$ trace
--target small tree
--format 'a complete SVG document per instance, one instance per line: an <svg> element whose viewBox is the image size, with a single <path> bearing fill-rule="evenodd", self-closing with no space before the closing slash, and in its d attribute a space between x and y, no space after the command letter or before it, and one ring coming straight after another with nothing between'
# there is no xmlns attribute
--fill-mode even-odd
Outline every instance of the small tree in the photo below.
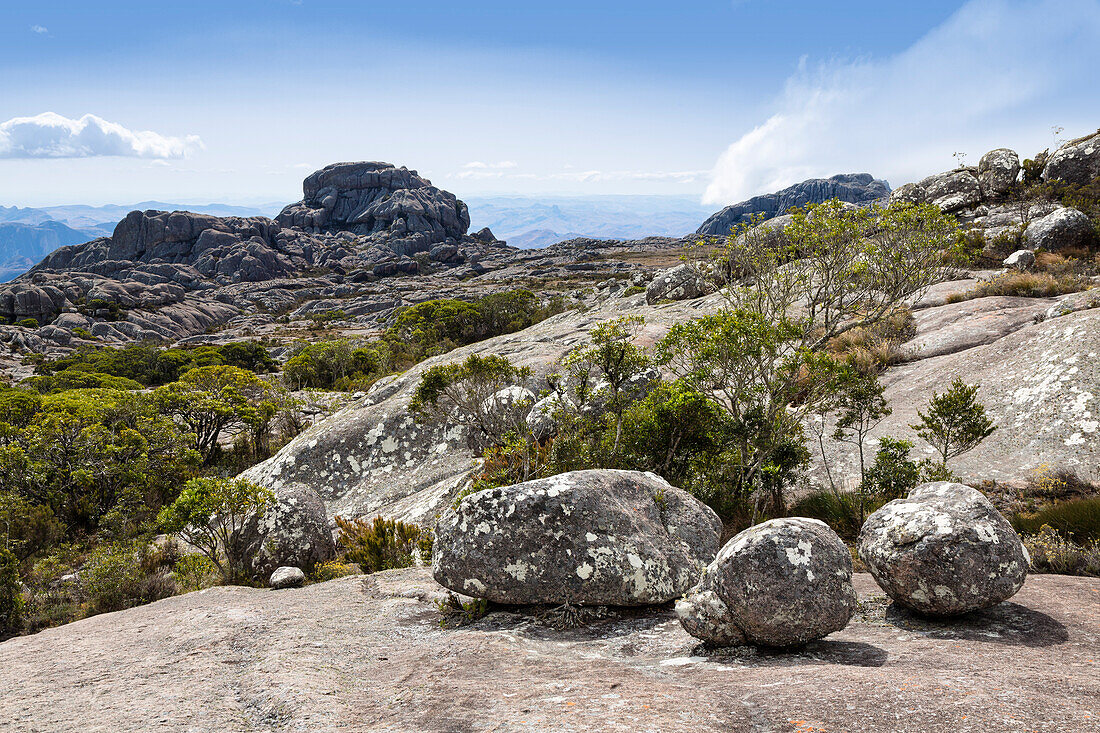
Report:
<svg viewBox="0 0 1100 733"><path fill-rule="evenodd" d="M235 479L199 478L187 482L177 499L158 514L158 521L165 532L178 534L187 542L197 548L214 563L225 582L235 582L245 577L245 555L249 549L241 531L252 516L266 511L275 499L272 492L266 488L245 480Z"/></svg>
<svg viewBox="0 0 1100 733"><path fill-rule="evenodd" d="M605 409L614 417L615 431L612 453L616 455L621 438L622 413L632 400L627 388L630 381L649 367L651 362L643 349L632 342L644 322L640 316L625 316L596 325L591 332L591 345L573 350L562 361L580 403L597 396L594 391L601 386L607 391Z"/></svg>
<svg viewBox="0 0 1100 733"><path fill-rule="evenodd" d="M423 374L410 403L410 410L422 417L436 419L448 424L457 424L471 428L474 440L480 450L501 442L508 433L519 426L524 415L523 405L515 403L511 395L497 395L503 390L528 380L532 371L526 367L517 367L504 357L493 355L483 357L473 354L460 364L449 364L432 367Z"/></svg>
<svg viewBox="0 0 1100 733"><path fill-rule="evenodd" d="M866 472L861 490L865 494L890 500L904 496L919 483L921 476L920 466L908 457L913 446L911 442L884 436L879 440L879 447L872 465Z"/></svg>
<svg viewBox="0 0 1100 733"><path fill-rule="evenodd" d="M865 500L866 466L864 450L867 436L892 411L886 404L883 387L879 382L877 374L865 373L847 366L841 373L837 403L839 414L833 438L857 445L860 471L859 498L859 517L861 525L865 517Z"/></svg>
<svg viewBox="0 0 1100 733"><path fill-rule="evenodd" d="M919 436L933 447L941 456L941 465L946 466L947 461L973 449L996 429L993 421L986 415L984 406L975 399L979 385L967 385L957 376L947 391L942 394L933 393L926 413L918 411L920 422L910 426Z"/></svg>
<svg viewBox="0 0 1100 733"><path fill-rule="evenodd" d="M5 548L0 547L0 639L19 632L22 627L22 597L19 583L18 560L12 552Z"/></svg>

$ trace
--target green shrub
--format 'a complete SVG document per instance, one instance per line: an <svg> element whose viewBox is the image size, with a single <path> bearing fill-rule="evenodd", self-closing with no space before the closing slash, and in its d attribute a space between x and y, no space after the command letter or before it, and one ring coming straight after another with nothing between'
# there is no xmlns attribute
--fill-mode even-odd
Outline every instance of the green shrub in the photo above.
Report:
<svg viewBox="0 0 1100 733"><path fill-rule="evenodd" d="M1081 544L1068 540L1057 530L1047 525L1042 525L1036 534L1021 537L1031 559L1031 572L1051 573L1075 575L1100 576L1100 541L1095 540Z"/></svg>
<svg viewBox="0 0 1100 733"><path fill-rule="evenodd" d="M342 562L338 560L330 560L317 565L312 574L315 581L321 582L351 575L356 574L356 570L351 564Z"/></svg>
<svg viewBox="0 0 1100 733"><path fill-rule="evenodd" d="M1094 496L1068 501L1060 502L1033 514L1018 514L1012 518L1012 524L1020 534L1037 534L1045 525L1079 543L1100 541L1100 497Z"/></svg>
<svg viewBox="0 0 1100 733"><path fill-rule="evenodd" d="M140 541L102 544L93 551L82 575L82 587L87 596L88 609L91 614L115 611L154 601L172 595L175 591L175 587L161 567L159 554Z"/></svg>
<svg viewBox="0 0 1100 733"><path fill-rule="evenodd" d="M879 497L887 501L905 496L920 483L921 474L919 465L908 457L913 446L911 442L885 436L879 440L879 446L872 464L866 472L864 492L869 496Z"/></svg>
<svg viewBox="0 0 1100 733"><path fill-rule="evenodd" d="M794 517L806 517L820 520L828 525L845 540L853 541L858 537L862 524L860 516L861 502L859 495L853 492L841 492L837 493L827 490L820 490L812 493L793 504L788 510L788 515ZM863 499L863 512L870 513L882 506L886 501L884 497L878 496Z"/></svg>
<svg viewBox="0 0 1100 733"><path fill-rule="evenodd" d="M362 518L351 520L336 516L336 523L340 530L339 541L346 551L343 559L357 564L366 572L371 573L391 569L409 567L415 564L418 544L423 532L418 526L378 516L372 522Z"/></svg>
<svg viewBox="0 0 1100 733"><path fill-rule="evenodd" d="M34 318L26 318L15 321L15 325L17 326L34 329L37 329L39 326L39 321Z"/></svg>
<svg viewBox="0 0 1100 733"><path fill-rule="evenodd" d="M23 623L22 613L23 609L22 596L19 581L19 562L15 555L5 548L0 547L0 639L17 633L21 630Z"/></svg>
<svg viewBox="0 0 1100 733"><path fill-rule="evenodd" d="M202 589L216 585L220 580L218 569L209 558L201 554L185 554L176 561L172 571L178 593L184 593Z"/></svg>

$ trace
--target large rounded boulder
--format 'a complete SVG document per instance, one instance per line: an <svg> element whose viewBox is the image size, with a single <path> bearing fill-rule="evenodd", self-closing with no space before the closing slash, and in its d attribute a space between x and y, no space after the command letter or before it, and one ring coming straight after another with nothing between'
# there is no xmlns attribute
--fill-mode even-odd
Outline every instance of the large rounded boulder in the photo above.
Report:
<svg viewBox="0 0 1100 733"><path fill-rule="evenodd" d="M715 646L751 645L773 647L786 647L800 645L845 628L856 609L857 598L853 588L851 555L841 539L822 521L805 518L783 518L758 524L738 534L726 544L705 571L697 587L676 604L676 610L685 631Z"/></svg>
<svg viewBox="0 0 1100 733"><path fill-rule="evenodd" d="M611 470L583 470L483 491L467 496L439 519L433 551L434 579L451 590L505 604L559 604L628 606L665 603L683 594L696 583L704 567L718 550L722 522L709 507L652 473Z"/></svg>
<svg viewBox="0 0 1100 733"><path fill-rule="evenodd" d="M859 553L880 586L898 604L929 616L951 616L994 606L1015 594L1023 585L1030 561L1025 548L1010 524L979 491L959 483L936 482L919 486L905 498L891 501L869 517L861 530Z"/></svg>
<svg viewBox="0 0 1100 733"><path fill-rule="evenodd" d="M1058 209L1029 223L1023 236L1031 249L1041 249L1054 252L1062 249L1087 246L1095 235L1093 224L1087 215L1076 209L1067 207Z"/></svg>
<svg viewBox="0 0 1100 733"><path fill-rule="evenodd" d="M301 487L283 489L278 492L273 503L264 512L250 516L243 525L239 537L247 552L249 569L254 577L266 578L282 565L308 569L335 556L335 546L323 503L314 490Z"/></svg>

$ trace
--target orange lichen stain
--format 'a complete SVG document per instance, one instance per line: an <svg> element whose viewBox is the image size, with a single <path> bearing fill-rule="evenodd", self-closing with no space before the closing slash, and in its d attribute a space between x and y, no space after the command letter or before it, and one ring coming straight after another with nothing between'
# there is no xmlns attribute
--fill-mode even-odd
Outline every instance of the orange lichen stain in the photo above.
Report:
<svg viewBox="0 0 1100 733"><path fill-rule="evenodd" d="M826 729L818 724L803 720L788 720L789 723L794 726L795 733L826 733Z"/></svg>

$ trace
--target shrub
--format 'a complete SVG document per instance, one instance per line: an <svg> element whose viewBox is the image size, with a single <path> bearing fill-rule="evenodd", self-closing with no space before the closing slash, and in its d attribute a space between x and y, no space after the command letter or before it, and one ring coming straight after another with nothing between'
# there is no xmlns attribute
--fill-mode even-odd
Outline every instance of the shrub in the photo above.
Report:
<svg viewBox="0 0 1100 733"><path fill-rule="evenodd" d="M199 478L188 481L175 501L160 512L157 519L164 532L180 534L185 541L199 549L216 567L225 582L239 582L247 577L245 566L247 548L241 533L244 525L252 515L264 512L274 499L271 491L254 483L240 479Z"/></svg>
<svg viewBox="0 0 1100 733"><path fill-rule="evenodd" d="M201 554L185 554L176 561L172 571L178 593L185 593L213 586L217 584L220 578L217 566L207 557Z"/></svg>
<svg viewBox="0 0 1100 733"><path fill-rule="evenodd" d="M351 564L345 563L338 560L330 560L319 564L314 568L313 577L317 582L321 582L351 575L356 574L355 570Z"/></svg>
<svg viewBox="0 0 1100 733"><path fill-rule="evenodd" d="M872 464L867 471L864 483L864 490L867 495L888 501L905 496L920 483L921 474L919 465L908 457L913 446L911 442L885 436L879 440L879 446Z"/></svg>
<svg viewBox="0 0 1100 733"><path fill-rule="evenodd" d="M22 595L19 582L19 563L14 554L5 548L0 547L0 639L17 633L21 630L23 622L22 614L23 608Z"/></svg>
<svg viewBox="0 0 1100 733"><path fill-rule="evenodd" d="M1012 522L1017 531L1022 534L1036 534L1045 526L1053 529L1077 542L1083 543L1100 540L1100 497L1094 496L1068 501L1060 502L1032 514L1019 514L1013 517Z"/></svg>
<svg viewBox="0 0 1100 733"><path fill-rule="evenodd" d="M1080 544L1071 541L1062 536L1059 531L1047 525L1042 525L1036 534L1024 536L1022 540L1031 558L1031 571L1075 575L1100 576L1100 542L1096 541Z"/></svg>
<svg viewBox="0 0 1100 733"><path fill-rule="evenodd" d="M21 562L54 544L64 536L65 528L56 518L48 506L33 503L16 494L0 490L0 527L11 551Z"/></svg>
<svg viewBox="0 0 1100 733"><path fill-rule="evenodd" d="M361 518L350 520L336 516L336 523L340 530L339 541L346 551L343 559L357 564L366 572L371 573L391 569L409 567L415 564L418 545L422 532L418 526L378 516L371 521Z"/></svg>
<svg viewBox="0 0 1100 733"><path fill-rule="evenodd" d="M1011 296L1045 298L1086 290L1092 285L1089 278L1073 274L1066 274L1059 276L1044 272L1037 273L1012 271L1000 274L989 280L980 283L967 292L953 294L948 298L949 302L959 302L965 300L990 296Z"/></svg>
<svg viewBox="0 0 1100 733"><path fill-rule="evenodd" d="M861 511L869 513L874 511L886 502L885 497L861 498L857 493L822 490L812 493L801 499L789 508L789 516L814 518L826 523L845 540L852 541L857 538L862 526Z"/></svg>
<svg viewBox="0 0 1100 733"><path fill-rule="evenodd" d="M973 449L983 440L995 431L995 424L985 413L984 406L975 399L979 385L967 385L957 376L947 390L940 395L934 391L926 413L918 411L919 423L909 426L941 455L942 465L946 466L947 461Z"/></svg>
<svg viewBox="0 0 1100 733"><path fill-rule="evenodd" d="M16 321L14 325L27 328L36 329L39 327L39 321L34 318L25 318Z"/></svg>
<svg viewBox="0 0 1100 733"><path fill-rule="evenodd" d="M440 628L455 628L471 624L488 614L489 606L487 599L473 599L467 602L463 602L451 591L445 599L436 602L440 615Z"/></svg>
<svg viewBox="0 0 1100 733"><path fill-rule="evenodd" d="M91 553L82 575L82 586L87 598L88 611L92 614L115 611L150 602L173 595L177 591L171 578L162 567L164 555L140 540L101 544Z"/></svg>

